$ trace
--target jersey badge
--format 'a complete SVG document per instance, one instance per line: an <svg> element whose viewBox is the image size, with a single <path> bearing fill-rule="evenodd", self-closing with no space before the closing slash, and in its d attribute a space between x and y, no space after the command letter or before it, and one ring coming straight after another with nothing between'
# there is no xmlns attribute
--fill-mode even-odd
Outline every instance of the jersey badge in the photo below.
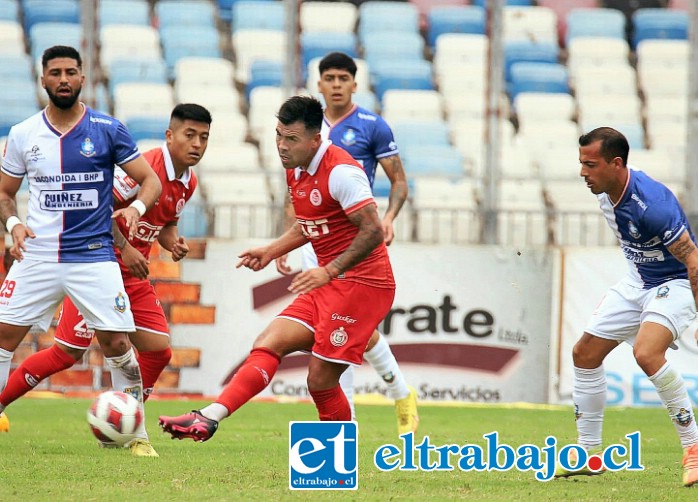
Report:
<svg viewBox="0 0 698 502"><path fill-rule="evenodd" d="M322 202L322 196L320 192L317 188L314 188L310 193L310 201L313 206L320 206Z"/></svg>
<svg viewBox="0 0 698 502"><path fill-rule="evenodd" d="M348 335L344 329L344 327L340 327L332 332L330 335L330 342L333 346L338 347L345 345L348 339Z"/></svg>
<svg viewBox="0 0 698 502"><path fill-rule="evenodd" d="M669 295L670 288L667 286L660 286L662 287L658 288L656 298L667 298Z"/></svg>
<svg viewBox="0 0 698 502"><path fill-rule="evenodd" d="M176 204L176 215L179 217L181 214L184 208L185 204L185 200L182 198L183 199L179 199Z"/></svg>
<svg viewBox="0 0 698 502"><path fill-rule="evenodd" d="M350 146L355 144L356 142L356 134L353 129L349 128L343 134L340 142L346 146Z"/></svg>
<svg viewBox="0 0 698 502"><path fill-rule="evenodd" d="M638 229L635 224L631 221L629 221L628 224L628 230L630 235L635 239L639 239L641 235Z"/></svg>
<svg viewBox="0 0 698 502"><path fill-rule="evenodd" d="M36 162L40 160L44 160L45 158L38 145L33 145L29 154L29 162ZM6 149L6 144L5 147Z"/></svg>
<svg viewBox="0 0 698 502"><path fill-rule="evenodd" d="M124 313L126 310L126 302L125 297L122 292L119 292L117 296L115 298L115 302L114 309L120 313Z"/></svg>
<svg viewBox="0 0 698 502"><path fill-rule="evenodd" d="M94 144L89 137L86 137L81 144L81 148L80 152L83 156L88 157L92 157L95 153L95 148Z"/></svg>

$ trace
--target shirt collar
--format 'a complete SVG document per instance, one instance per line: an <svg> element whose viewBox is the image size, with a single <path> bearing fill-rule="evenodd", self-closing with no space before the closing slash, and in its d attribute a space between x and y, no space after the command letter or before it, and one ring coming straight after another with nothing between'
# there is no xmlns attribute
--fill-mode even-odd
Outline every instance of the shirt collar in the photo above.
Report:
<svg viewBox="0 0 698 502"><path fill-rule="evenodd" d="M180 178L176 178L176 175L173 163L169 152L166 141L161 147L163 154L167 176L169 181L177 179L187 188L189 188L189 183L191 179L191 167L187 167Z"/></svg>
<svg viewBox="0 0 698 502"><path fill-rule="evenodd" d="M325 153L333 141L327 139L322 141L319 148L314 156L305 172L312 176L317 172L320 162ZM295 167L295 180L299 179L303 169L299 167Z"/></svg>

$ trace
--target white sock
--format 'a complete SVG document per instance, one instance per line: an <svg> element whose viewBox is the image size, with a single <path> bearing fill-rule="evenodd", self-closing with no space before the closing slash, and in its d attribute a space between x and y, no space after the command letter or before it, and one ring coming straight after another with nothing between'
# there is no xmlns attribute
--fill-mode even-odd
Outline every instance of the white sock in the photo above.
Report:
<svg viewBox="0 0 698 502"><path fill-rule="evenodd" d="M588 450L602 445L602 429L607 390L606 376L602 365L594 369L578 368L574 366L574 375L573 401L575 405L576 422L578 433L578 444Z"/></svg>
<svg viewBox="0 0 698 502"><path fill-rule="evenodd" d="M207 418L215 420L218 422L228 417L229 415L228 409L223 405L219 403L212 403L207 406L199 410L200 414Z"/></svg>
<svg viewBox="0 0 698 502"><path fill-rule="evenodd" d="M132 395L138 399L143 416L143 420L138 428L136 432L136 437L142 439L149 439L145 427L145 412L143 404L143 389L140 369L133 346L124 355L108 358L104 358L110 370L112 382L112 387L116 390Z"/></svg>
<svg viewBox="0 0 698 502"><path fill-rule="evenodd" d="M679 436L683 449L698 443L698 428L696 424L691 402L686 390L684 381L679 373L670 366L669 362L666 362L654 375L649 377L650 381L655 385L658 395L667 409L670 417Z"/></svg>
<svg viewBox="0 0 698 502"><path fill-rule="evenodd" d="M340 375L339 383L349 403L351 411L351 416L352 420L356 420L355 410L353 398L354 392L354 371L353 366L349 365L345 371Z"/></svg>
<svg viewBox="0 0 698 502"><path fill-rule="evenodd" d="M6 385L9 376L12 358L13 358L13 353L0 348L0 391L4 389ZM4 411L5 407L1 402L0 405L0 413Z"/></svg>
<svg viewBox="0 0 698 502"><path fill-rule="evenodd" d="M375 346L370 350L364 353L364 359L371 365L386 384L388 389L388 395L391 399L396 400L402 399L408 396L410 392L403 375L393 354L388 343L382 334L379 333L379 340Z"/></svg>

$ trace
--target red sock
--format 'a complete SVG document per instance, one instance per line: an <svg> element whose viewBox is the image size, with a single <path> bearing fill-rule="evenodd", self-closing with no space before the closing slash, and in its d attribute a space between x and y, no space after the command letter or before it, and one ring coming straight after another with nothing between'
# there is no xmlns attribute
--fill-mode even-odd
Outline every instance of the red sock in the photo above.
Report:
<svg viewBox="0 0 698 502"><path fill-rule="evenodd" d="M71 367L76 361L62 350L55 344L48 349L42 350L33 354L24 360L20 366L14 370L9 377L5 388L0 395L0 403L7 406L25 394L37 385L41 381L50 376L63 370Z"/></svg>
<svg viewBox="0 0 698 502"><path fill-rule="evenodd" d="M336 387L319 391L309 391L314 401L319 413L319 419L322 421L351 421L351 410L347 399L339 384Z"/></svg>
<svg viewBox="0 0 698 502"><path fill-rule="evenodd" d="M157 351L138 352L137 358L141 372L143 388L143 400L146 401L151 393L156 382L160 375L171 359L172 353L171 348L167 347L165 350Z"/></svg>
<svg viewBox="0 0 698 502"><path fill-rule="evenodd" d="M277 354L266 348L252 349L248 357L219 396L216 402L226 407L231 414L265 388L271 381L281 361Z"/></svg>

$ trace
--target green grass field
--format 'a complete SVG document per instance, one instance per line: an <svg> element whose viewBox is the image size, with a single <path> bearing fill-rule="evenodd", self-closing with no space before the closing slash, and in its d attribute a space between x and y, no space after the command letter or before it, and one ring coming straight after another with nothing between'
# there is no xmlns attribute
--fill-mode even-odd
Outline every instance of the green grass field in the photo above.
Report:
<svg viewBox="0 0 698 502"><path fill-rule="evenodd" d="M68 399L21 399L8 409L11 425L10 433L0 434L0 501L109 501L136 500L159 501L193 500L214 501L243 500L371 500L469 500L510 501L514 500L629 501L689 500L698 498L698 490L681 487L681 449L672 425L664 409L608 409L604 433L605 443L626 442L623 436L636 430L642 431L642 462L646 468L643 472L623 472L542 482L536 481L532 472L509 471L505 472L380 472L373 464L373 452L384 443L399 444L392 406L358 406L359 426L359 490L322 492L292 491L288 489L288 423L292 420L316 420L313 404L250 403L223 423L210 442L172 441L157 429L158 414L180 414L202 404L188 401L150 401L147 405L149 431L160 458L133 458L127 450L98 449L85 419L88 400ZM431 444L484 444L483 435L498 430L501 442L516 446L527 443L543 446L546 437L553 434L562 445L575 441L575 429L571 408L548 410L493 407L442 407L421 405L421 422L419 435L430 435Z"/></svg>

